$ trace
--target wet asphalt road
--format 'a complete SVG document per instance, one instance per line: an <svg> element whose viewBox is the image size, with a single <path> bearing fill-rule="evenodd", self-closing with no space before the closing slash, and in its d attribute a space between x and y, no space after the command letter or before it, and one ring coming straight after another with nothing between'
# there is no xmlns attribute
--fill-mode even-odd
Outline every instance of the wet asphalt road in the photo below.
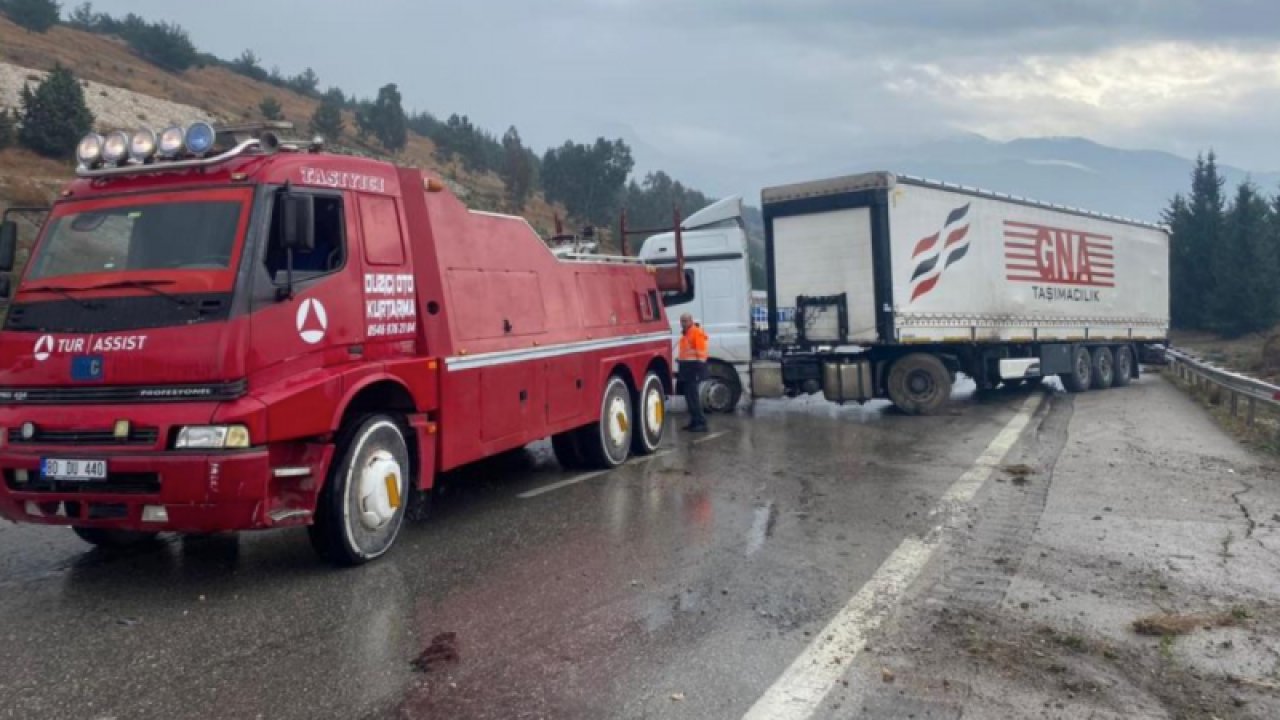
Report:
<svg viewBox="0 0 1280 720"><path fill-rule="evenodd" d="M167 541L158 547L116 555L89 549L65 529L0 524L0 717L7 718L579 718L738 718L747 710L905 537L929 530L928 511L1015 413L1025 394L995 393L984 397L958 395L950 414L926 418L901 417L883 405L838 408L816 400L761 403L750 413L714 418L711 437L668 433L661 456L538 494L533 491L580 476L563 473L541 444L453 477L427 519L409 524L390 556L362 568L336 571L316 561L301 530ZM458 656L417 672L411 663L441 633L455 633Z"/></svg>

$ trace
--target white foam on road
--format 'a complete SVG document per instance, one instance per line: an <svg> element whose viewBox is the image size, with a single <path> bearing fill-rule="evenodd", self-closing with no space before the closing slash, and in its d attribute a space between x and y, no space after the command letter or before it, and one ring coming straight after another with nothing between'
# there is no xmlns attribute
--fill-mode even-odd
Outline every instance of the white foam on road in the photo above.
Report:
<svg viewBox="0 0 1280 720"><path fill-rule="evenodd" d="M875 573L744 715L744 720L807 720L812 717L866 644L868 638L891 614L941 544L949 518L970 503L1016 442L1043 400L1044 394L1037 393L1028 397L1018 412L995 437L971 467L950 486L930 516L943 516L943 521L924 538L908 538L901 543Z"/></svg>

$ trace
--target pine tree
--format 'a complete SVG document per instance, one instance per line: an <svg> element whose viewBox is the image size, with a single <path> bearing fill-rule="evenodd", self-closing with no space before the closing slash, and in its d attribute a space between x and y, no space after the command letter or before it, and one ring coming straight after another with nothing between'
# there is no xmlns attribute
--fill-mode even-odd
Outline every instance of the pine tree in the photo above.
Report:
<svg viewBox="0 0 1280 720"><path fill-rule="evenodd" d="M1214 259L1220 243L1224 217L1223 178L1218 174L1215 155L1211 150L1206 157L1198 157L1192 180L1192 191L1189 200L1188 237L1189 241L1186 286L1175 288L1175 292L1187 292L1195 295L1185 313L1189 328L1208 329L1216 325L1215 308L1209 299L1214 297L1217 288Z"/></svg>
<svg viewBox="0 0 1280 720"><path fill-rule="evenodd" d="M533 190L536 167L536 156L524 146L517 129L512 125L502 138L503 158L503 165L501 169L501 177L505 185L507 202L510 210L518 211L523 208Z"/></svg>
<svg viewBox="0 0 1280 720"><path fill-rule="evenodd" d="M13 144L15 137L15 124L12 114L6 109L0 108L0 150L4 150Z"/></svg>
<svg viewBox="0 0 1280 720"><path fill-rule="evenodd" d="M1277 308L1276 281L1272 270L1275 261L1270 235L1272 229L1271 208L1252 183L1247 181L1240 185L1225 220L1221 243L1214 255L1213 269L1217 289L1213 296L1215 329L1230 338L1268 328L1276 322Z"/></svg>
<svg viewBox="0 0 1280 720"><path fill-rule="evenodd" d="M1185 196L1177 194L1163 214L1163 222L1170 230L1169 284L1174 288L1192 288L1194 243L1190 208ZM1171 326L1181 329L1196 328L1199 321L1199 306L1202 301L1197 292L1173 292L1170 299Z"/></svg>
<svg viewBox="0 0 1280 720"><path fill-rule="evenodd" d="M330 141L336 141L342 136L344 125L342 110L345 98L341 90L332 88L322 96L321 101L311 118L310 124L312 132L321 136Z"/></svg>
<svg viewBox="0 0 1280 720"><path fill-rule="evenodd" d="M19 139L22 144L33 151L49 157L64 158L72 155L79 140L92 129L94 119L86 104L82 86L67 68L57 65L33 92L28 85L21 92L22 122Z"/></svg>
<svg viewBox="0 0 1280 720"><path fill-rule="evenodd" d="M59 23L61 8L60 3L50 0L6 0L0 3L0 10L16 24L30 31L38 33L44 33Z"/></svg>
<svg viewBox="0 0 1280 720"><path fill-rule="evenodd" d="M379 90L377 98L369 109L368 124L374 135L385 148L393 153L400 151L407 143L407 118L401 103L401 95L396 85L392 83L384 86Z"/></svg>
<svg viewBox="0 0 1280 720"><path fill-rule="evenodd" d="M261 101L259 105L259 110L265 119L271 121L278 121L283 119L282 108L278 100L272 96L265 96Z"/></svg>

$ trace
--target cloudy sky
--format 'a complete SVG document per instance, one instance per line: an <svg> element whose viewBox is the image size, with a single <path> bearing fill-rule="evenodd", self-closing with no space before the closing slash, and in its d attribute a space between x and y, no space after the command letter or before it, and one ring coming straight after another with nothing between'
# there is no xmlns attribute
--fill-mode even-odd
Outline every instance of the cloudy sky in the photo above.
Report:
<svg viewBox="0 0 1280 720"><path fill-rule="evenodd" d="M371 96L384 82L398 82L407 106L445 116L456 111L498 134L514 123L528 142L540 150L569 138L622 137L632 144L641 169L661 167L717 195L828 173L888 147L972 132L999 139L1075 134L1120 147L1165 150L1188 156L1213 146L1224 162L1257 171L1280 169L1280 6L1275 0L542 0L215 0L96 0L95 10L172 20L186 27L199 47L229 58L248 48L289 75L311 65L327 84Z"/></svg>

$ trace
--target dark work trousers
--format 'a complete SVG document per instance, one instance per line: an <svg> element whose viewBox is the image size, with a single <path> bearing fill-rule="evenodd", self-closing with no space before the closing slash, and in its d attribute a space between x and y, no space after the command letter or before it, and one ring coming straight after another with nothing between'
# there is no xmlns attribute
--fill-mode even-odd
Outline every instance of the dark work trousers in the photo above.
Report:
<svg viewBox="0 0 1280 720"><path fill-rule="evenodd" d="M678 371L684 397L690 410L690 427L706 427L706 421L701 404L700 387L701 382L706 379L708 372L706 363L701 361L680 361Z"/></svg>

